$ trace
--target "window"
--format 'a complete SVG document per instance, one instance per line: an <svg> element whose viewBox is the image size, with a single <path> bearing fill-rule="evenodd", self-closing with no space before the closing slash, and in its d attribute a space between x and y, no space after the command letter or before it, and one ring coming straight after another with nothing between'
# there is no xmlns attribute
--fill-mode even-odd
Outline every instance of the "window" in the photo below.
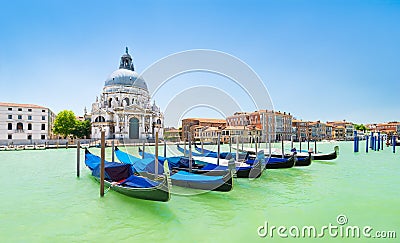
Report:
<svg viewBox="0 0 400 243"><path fill-rule="evenodd" d="M21 123L17 123L17 129L18 131L22 131L23 129L23 124Z"/></svg>
<svg viewBox="0 0 400 243"><path fill-rule="evenodd" d="M41 130L45 130L45 124L42 124L41 126Z"/></svg>
<svg viewBox="0 0 400 243"><path fill-rule="evenodd" d="M46 135L41 135L41 139L43 140L46 139Z"/></svg>
<svg viewBox="0 0 400 243"><path fill-rule="evenodd" d="M42 120L45 120L46 117L44 116L42 116Z"/></svg>
<svg viewBox="0 0 400 243"><path fill-rule="evenodd" d="M12 139L12 134L8 134L8 139Z"/></svg>
<svg viewBox="0 0 400 243"><path fill-rule="evenodd" d="M28 135L27 138L29 140L33 139L32 138L32 135Z"/></svg>
<svg viewBox="0 0 400 243"><path fill-rule="evenodd" d="M12 111L12 108L10 107L7 109L10 111Z"/></svg>
<svg viewBox="0 0 400 243"><path fill-rule="evenodd" d="M8 115L8 119L12 119L12 115Z"/></svg>
<svg viewBox="0 0 400 243"><path fill-rule="evenodd" d="M32 108L31 110L29 107L28 112L32 112Z"/></svg>
<svg viewBox="0 0 400 243"><path fill-rule="evenodd" d="M12 130L12 123L8 123L8 130Z"/></svg>
<svg viewBox="0 0 400 243"><path fill-rule="evenodd" d="M28 120L32 120L32 116L30 115L28 115Z"/></svg>
<svg viewBox="0 0 400 243"><path fill-rule="evenodd" d="M125 98L124 101L126 102L126 106L129 106L129 98Z"/></svg>
<svg viewBox="0 0 400 243"><path fill-rule="evenodd" d="M45 112L45 110L42 110L42 112Z"/></svg>
<svg viewBox="0 0 400 243"><path fill-rule="evenodd" d="M22 108L18 108L18 111L22 111Z"/></svg>
<svg viewBox="0 0 400 243"><path fill-rule="evenodd" d="M28 124L28 130L32 130L32 124Z"/></svg>
<svg viewBox="0 0 400 243"><path fill-rule="evenodd" d="M96 117L95 122L105 122L105 118L102 116L98 116L100 117Z"/></svg>
<svg viewBox="0 0 400 243"><path fill-rule="evenodd" d="M18 115L18 119L22 119L22 115Z"/></svg>

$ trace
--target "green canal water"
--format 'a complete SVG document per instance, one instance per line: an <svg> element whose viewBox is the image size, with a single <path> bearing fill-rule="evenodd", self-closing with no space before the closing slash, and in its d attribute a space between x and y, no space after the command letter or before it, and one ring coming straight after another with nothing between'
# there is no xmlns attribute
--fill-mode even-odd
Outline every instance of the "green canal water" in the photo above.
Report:
<svg viewBox="0 0 400 243"><path fill-rule="evenodd" d="M340 146L340 156L334 161L314 161L310 167L266 171L258 180L235 179L233 191L228 193L212 192L189 196L173 195L168 203L151 202L129 198L112 191L108 192L103 199L99 197L99 184L92 179L88 169L81 165L81 177L76 179L76 149L65 149L38 151L26 151L0 152L1 159L0 164L0 242L69 242L73 241L128 242L277 242L289 240L278 236L276 230L272 238L269 234L264 238L258 236L257 229L267 221L269 227L314 226L318 229L329 224L339 226L337 219L338 215L346 215L348 222L343 226L372 226L371 236L376 231L396 231L397 239L388 240L395 243L400 236L400 153L393 154L391 149L387 148L380 152L371 151L367 155L364 151L365 145L361 143L362 152L353 154L351 142L323 143L318 145L318 151L331 152L335 144ZM325 231L325 237L316 239L287 237L291 240L299 242L344 241L369 242L377 238L360 238L332 237ZM99 149L91 149L95 153L99 154ZM111 157L109 148L106 156Z"/></svg>

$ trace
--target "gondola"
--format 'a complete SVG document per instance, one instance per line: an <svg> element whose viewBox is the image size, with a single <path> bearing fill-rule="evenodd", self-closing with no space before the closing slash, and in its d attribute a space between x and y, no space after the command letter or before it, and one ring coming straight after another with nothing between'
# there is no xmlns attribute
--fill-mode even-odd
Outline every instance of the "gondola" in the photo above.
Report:
<svg viewBox="0 0 400 243"><path fill-rule="evenodd" d="M170 194L171 180L167 163L164 164L164 176L160 176L153 180L143 177L135 175L134 174L130 165L122 164L123 163L109 162L105 161L105 179L104 181L105 187L109 187L110 189L130 197L147 200L166 202L170 200ZM90 153L88 149L85 149L85 164L92 172L92 176L98 181L100 181L100 164L101 158Z"/></svg>
<svg viewBox="0 0 400 243"><path fill-rule="evenodd" d="M335 146L334 149L334 151L330 153L311 153L311 159L314 160L332 160L336 159L339 153L339 146ZM306 158L310 156L310 153L306 153L302 152L304 153L297 153L297 158ZM278 157L282 155L273 154L272 157ZM285 157L290 156L286 154Z"/></svg>
<svg viewBox="0 0 400 243"><path fill-rule="evenodd" d="M335 146L334 149L334 151L330 153L311 153L311 160L332 160L336 159L339 153L339 146ZM307 153L297 153L297 158L306 158L310 155ZM282 157L282 154L273 153L272 152L271 157L280 158ZM243 151L250 153L248 154L254 154L255 152L254 150L248 149L246 150ZM285 153L284 158L290 158L291 154L286 154Z"/></svg>
<svg viewBox="0 0 400 243"><path fill-rule="evenodd" d="M294 166L308 166L311 164L311 160L310 156L308 156L304 158L298 158L291 155L286 158L266 158L266 162L265 167L267 169L271 169L290 168ZM239 153L239 159L243 159L246 163L252 165L254 162L254 158L253 160L249 154L250 153L241 153L241 157ZM209 150L207 150L203 148L204 155L210 157L217 157L217 153L213 151ZM201 152L202 149L195 146L196 150L197 151ZM224 152L219 154L223 154L226 156L225 154L231 154L228 152ZM234 152L231 156L235 156Z"/></svg>
<svg viewBox="0 0 400 243"><path fill-rule="evenodd" d="M183 166L179 164L184 164L188 162L175 159L170 161L166 159L158 161L159 165L157 169L155 167L155 161L154 157L150 158L146 156L144 159L140 159L130 154L126 153L122 151L117 147L115 149L115 153L117 157L122 163L126 164L130 164L133 168L133 170L140 174L150 176L163 172L162 168L161 163L167 164L171 171L171 177L172 185L189 188L196 189L212 191L217 191L226 192L231 191L233 187L233 183L232 174L229 170L223 171L223 173L219 175L206 175L190 173L189 171L175 169Z"/></svg>
<svg viewBox="0 0 400 243"><path fill-rule="evenodd" d="M332 160L336 159L339 153L339 146L335 146L334 148L334 152L330 153L312 153L311 155L313 160Z"/></svg>
<svg viewBox="0 0 400 243"><path fill-rule="evenodd" d="M310 152L309 156L305 157L297 157L297 154L296 156L295 167L299 167L310 166L312 161L312 156Z"/></svg>
<svg viewBox="0 0 400 243"><path fill-rule="evenodd" d="M281 159L283 158L271 158L267 159L266 168L267 169L282 169L293 168L291 167L295 166L296 160L295 156L290 156L292 157Z"/></svg>
<svg viewBox="0 0 400 243"><path fill-rule="evenodd" d="M205 165L198 173L206 173L202 171L225 170L227 170L229 165L229 160L232 161L235 168L237 178L259 178L265 168L265 158L263 150L261 154L259 152L257 162L251 165L244 163L238 162L234 162L234 161L231 155L225 157L224 159L220 158L220 165L215 164L216 158L210 156L207 158L203 155L198 153L192 152L193 159L194 159L196 164L200 163ZM184 154L189 154L189 151L186 150L178 145L177 146L178 151Z"/></svg>

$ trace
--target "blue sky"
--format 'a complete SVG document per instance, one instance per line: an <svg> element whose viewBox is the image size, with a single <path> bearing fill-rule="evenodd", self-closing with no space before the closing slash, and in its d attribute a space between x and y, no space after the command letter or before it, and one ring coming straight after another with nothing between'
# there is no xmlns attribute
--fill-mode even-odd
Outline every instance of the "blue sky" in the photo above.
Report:
<svg viewBox="0 0 400 243"><path fill-rule="evenodd" d="M2 1L0 12L0 102L32 103L46 106L57 112L69 108L81 116L85 106L89 108L101 91L105 80L111 72L118 68L120 57L128 46L138 73L159 59L173 53L191 49L214 49L234 55L252 67L262 79L268 90L276 110L288 111L298 118L309 120L348 120L359 123L399 120L400 60L400 1L195 1ZM168 99L168 95L193 85L218 83L223 85L224 79L211 74L188 74L176 78L173 85L165 87L165 96L161 95L156 99L161 108ZM188 116L218 117L217 112L199 108L189 112ZM226 89L233 95L239 97L238 91Z"/></svg>

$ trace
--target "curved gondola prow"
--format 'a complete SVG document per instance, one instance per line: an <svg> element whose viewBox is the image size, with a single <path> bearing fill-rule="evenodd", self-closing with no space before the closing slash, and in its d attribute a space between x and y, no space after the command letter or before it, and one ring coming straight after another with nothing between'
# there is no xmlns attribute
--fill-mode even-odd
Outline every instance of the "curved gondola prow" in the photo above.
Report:
<svg viewBox="0 0 400 243"><path fill-rule="evenodd" d="M296 166L297 160L298 162L297 153L293 153L291 156L291 159L295 160L294 161L293 167Z"/></svg>
<svg viewBox="0 0 400 243"><path fill-rule="evenodd" d="M257 152L257 154L255 162L252 167L249 174L248 178L251 179L259 178L262 174L265 168L265 157L264 150L261 150Z"/></svg>
<svg viewBox="0 0 400 243"><path fill-rule="evenodd" d="M171 195L171 190L172 184L171 180L169 166L168 167L168 162L169 161L165 160L163 165L164 171L164 179L166 184L166 188L168 191L169 196L168 200L170 199Z"/></svg>
<svg viewBox="0 0 400 243"><path fill-rule="evenodd" d="M334 150L336 154L337 157L339 154L339 147L337 144L334 148Z"/></svg>
<svg viewBox="0 0 400 243"><path fill-rule="evenodd" d="M313 156L311 152L309 152L307 157L297 157L295 163L295 165L293 166L299 167L310 166L312 161L312 158Z"/></svg>
<svg viewBox="0 0 400 243"><path fill-rule="evenodd" d="M228 169L230 172L232 177L236 177L237 176L236 173L236 169L235 160L236 159L232 158L228 161Z"/></svg>
<svg viewBox="0 0 400 243"><path fill-rule="evenodd" d="M218 187L214 189L213 190L213 191L228 192L232 190L233 188L233 182L234 184L233 177L233 171L230 171L224 175L222 181L225 182Z"/></svg>

